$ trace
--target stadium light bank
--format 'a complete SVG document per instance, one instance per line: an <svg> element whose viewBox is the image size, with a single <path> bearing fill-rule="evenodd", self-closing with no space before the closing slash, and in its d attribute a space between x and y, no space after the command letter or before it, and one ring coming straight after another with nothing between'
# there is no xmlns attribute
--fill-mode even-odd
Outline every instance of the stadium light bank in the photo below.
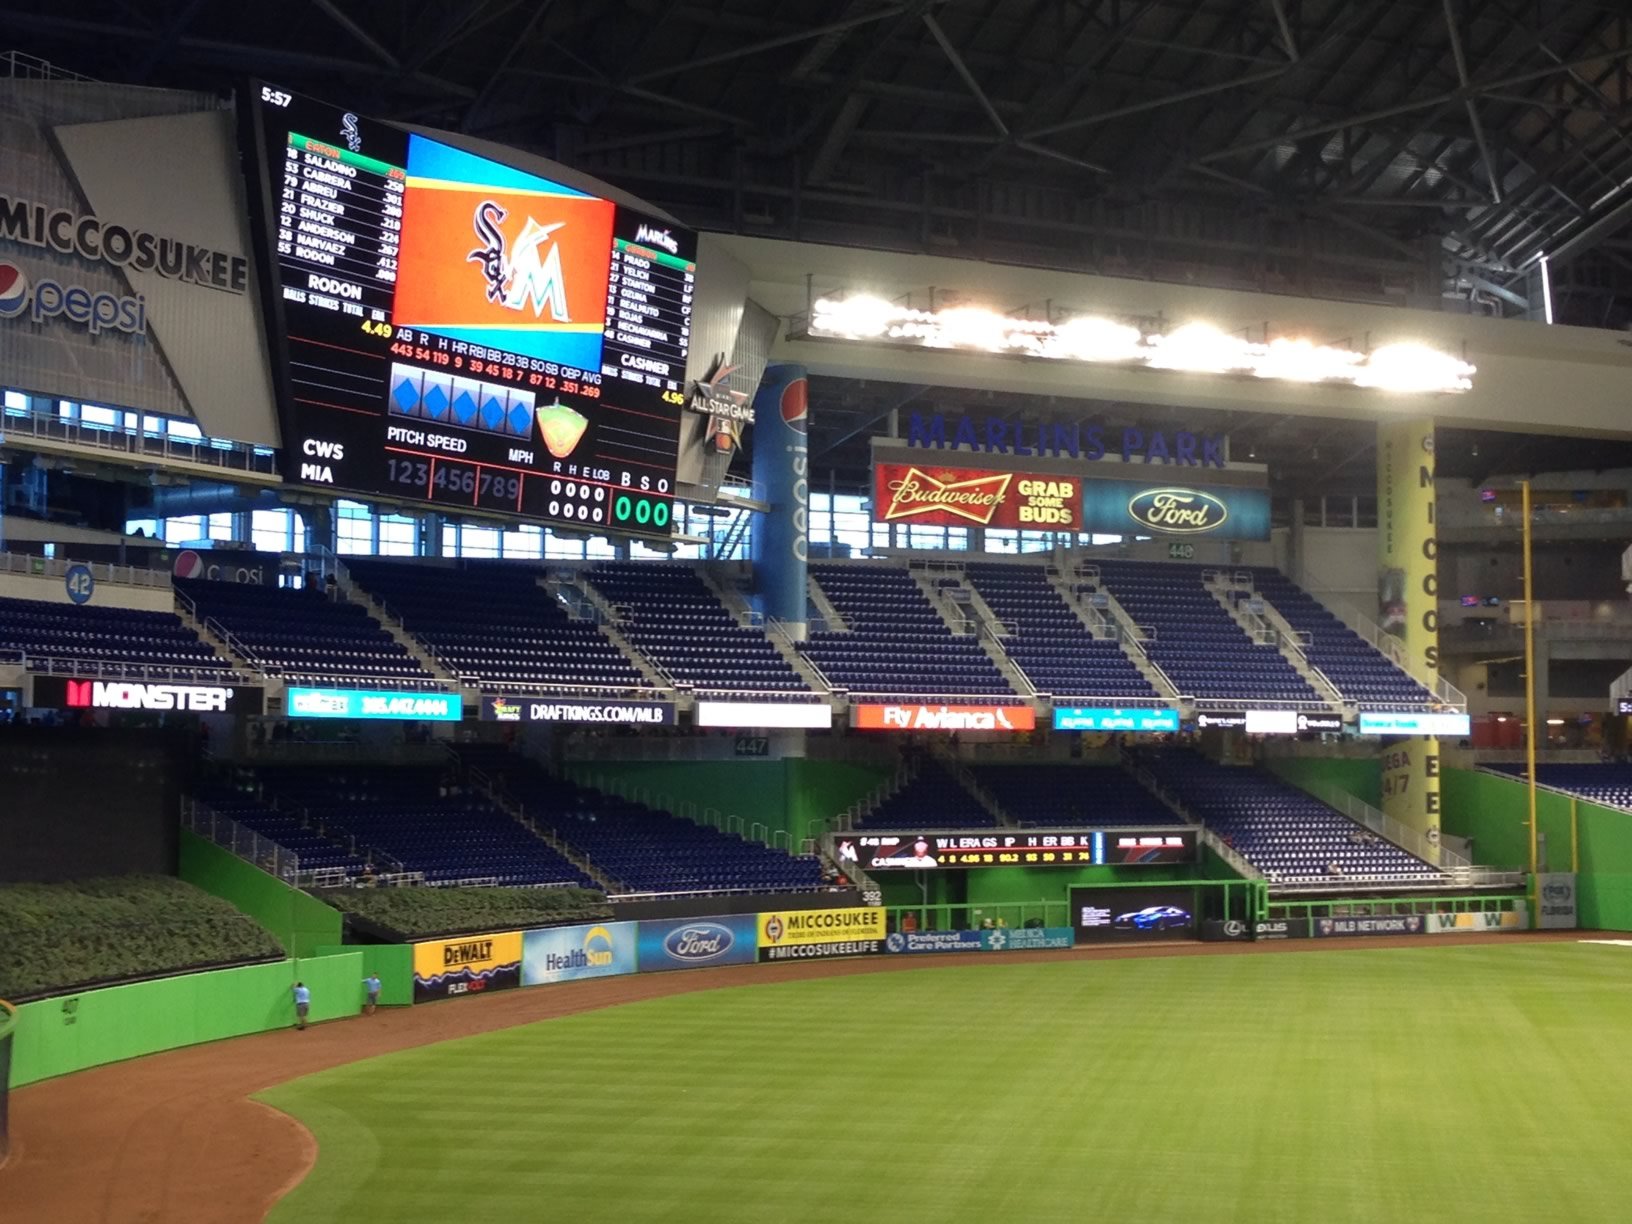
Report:
<svg viewBox="0 0 1632 1224"><path fill-rule="evenodd" d="M1161 333L1109 318L1085 315L1054 322L1000 314L984 308L964 305L929 311L866 294L817 298L809 314L808 333L814 337L862 341L882 341L917 347L960 350L1305 383L1328 383L1402 393L1462 393L1471 389L1475 366L1455 356L1415 343L1392 343L1363 352L1303 339L1278 337L1259 341L1197 321Z"/></svg>

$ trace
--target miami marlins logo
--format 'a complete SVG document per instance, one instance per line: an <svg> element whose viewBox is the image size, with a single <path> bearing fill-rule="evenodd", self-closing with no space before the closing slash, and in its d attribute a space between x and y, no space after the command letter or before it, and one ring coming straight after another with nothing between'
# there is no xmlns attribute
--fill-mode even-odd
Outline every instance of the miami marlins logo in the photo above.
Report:
<svg viewBox="0 0 1632 1224"><path fill-rule="evenodd" d="M570 322L565 292L564 276L558 244L551 241L545 254L540 253L547 240L566 223L542 225L529 216L512 252L500 224L508 215L507 210L491 199L478 205L472 219L473 230L483 244L468 253L467 261L478 263L487 282L486 299L518 312L530 304L536 317L541 317L547 307L554 322Z"/></svg>

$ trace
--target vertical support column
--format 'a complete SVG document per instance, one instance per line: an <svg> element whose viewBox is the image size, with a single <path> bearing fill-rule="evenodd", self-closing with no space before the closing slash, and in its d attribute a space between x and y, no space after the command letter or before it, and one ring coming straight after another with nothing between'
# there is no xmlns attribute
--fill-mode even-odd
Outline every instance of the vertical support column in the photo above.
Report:
<svg viewBox="0 0 1632 1224"><path fill-rule="evenodd" d="M753 526L751 550L755 601L764 615L784 622L795 641L805 638L807 623L808 446L807 441L808 386L805 369L797 364L768 365L754 399L753 479L756 490L770 507Z"/></svg>
<svg viewBox="0 0 1632 1224"><path fill-rule="evenodd" d="M1435 518L1435 431L1431 418L1381 422L1378 427L1379 598L1381 627L1402 639L1413 676L1426 682L1439 679L1437 544ZM1440 811L1440 757L1437 737L1407 737L1388 744L1382 756L1382 807L1387 815L1423 835L1428 844L1430 861L1438 862Z"/></svg>

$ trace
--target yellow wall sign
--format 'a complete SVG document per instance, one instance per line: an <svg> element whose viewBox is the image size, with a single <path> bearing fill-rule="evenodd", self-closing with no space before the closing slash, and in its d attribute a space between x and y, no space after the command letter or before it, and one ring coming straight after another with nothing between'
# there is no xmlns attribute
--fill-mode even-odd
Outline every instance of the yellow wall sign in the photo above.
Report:
<svg viewBox="0 0 1632 1224"><path fill-rule="evenodd" d="M760 914L758 920L758 944L763 948L847 941L883 940L886 936L885 911L881 908L867 907L768 912Z"/></svg>

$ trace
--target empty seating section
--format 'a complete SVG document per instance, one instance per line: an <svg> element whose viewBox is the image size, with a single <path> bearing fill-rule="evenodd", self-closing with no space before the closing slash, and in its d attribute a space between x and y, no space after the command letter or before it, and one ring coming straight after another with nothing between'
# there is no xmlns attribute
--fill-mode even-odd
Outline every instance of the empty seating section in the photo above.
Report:
<svg viewBox="0 0 1632 1224"><path fill-rule="evenodd" d="M796 670L780 655L761 629L740 626L691 565L684 563L624 562L598 565L586 576L593 587L609 602L624 612L626 619L618 626L625 639L682 685L708 692L751 692L804 695L810 691Z"/></svg>
<svg viewBox="0 0 1632 1224"><path fill-rule="evenodd" d="M998 823L990 811L936 760L925 758L918 761L909 779L855 824L857 828L872 830L957 829L995 827Z"/></svg>
<svg viewBox="0 0 1632 1224"><path fill-rule="evenodd" d="M1295 787L1258 768L1219 765L1191 752L1151 753L1140 758L1165 789L1262 873L1270 883L1339 886L1352 881L1395 884L1429 884L1441 879L1435 868L1389 842L1374 838L1354 822Z"/></svg>
<svg viewBox="0 0 1632 1224"><path fill-rule="evenodd" d="M1051 583L1042 567L980 563L966 566L966 579L996 615L1012 629L1003 646L1038 690L1059 697L1104 698L1120 704L1155 703L1159 695L1114 639L1096 639Z"/></svg>
<svg viewBox="0 0 1632 1224"><path fill-rule="evenodd" d="M1181 819L1128 773L1117 767L1041 763L1022 765L977 765L970 768L975 780L1011 820L1022 826L1103 827L1182 824Z"/></svg>
<svg viewBox="0 0 1632 1224"><path fill-rule="evenodd" d="M1153 629L1155 638L1144 643L1148 653L1184 695L1215 702L1264 705L1289 702L1318 702L1322 700L1273 644L1257 645L1203 585L1201 567L1150 562L1110 561L1100 563L1101 581L1136 624Z"/></svg>
<svg viewBox="0 0 1632 1224"><path fill-rule="evenodd" d="M70 605L31 600L4 598L0 600L0 660L15 662L26 659L31 670L69 674L112 674L130 678L180 676L203 672L222 673L230 671L230 663L219 656L172 612L144 611L100 604Z"/></svg>
<svg viewBox="0 0 1632 1224"><path fill-rule="evenodd" d="M1270 568L1252 569L1255 590L1296 630L1309 635L1305 652L1311 664L1319 669L1349 701L1381 707L1417 706L1431 702L1433 696L1420 684L1284 575Z"/></svg>
<svg viewBox="0 0 1632 1224"><path fill-rule="evenodd" d="M356 560L348 564L353 580L374 596L455 675L490 692L529 687L625 691L649 687L648 682L594 623L572 620L559 602L539 585L539 569L506 562L465 563L457 568Z"/></svg>
<svg viewBox="0 0 1632 1224"><path fill-rule="evenodd" d="M1537 765L1537 784L1575 793L1591 801L1609 806L1632 809L1632 764L1616 763L1560 763ZM1522 779L1526 773L1524 764L1496 764L1484 768Z"/></svg>
<svg viewBox="0 0 1632 1224"><path fill-rule="evenodd" d="M907 570L872 564L812 565L810 573L850 628L812 633L801 648L834 685L861 694L953 698L995 703L1019 699L974 636L954 636Z"/></svg>
<svg viewBox="0 0 1632 1224"><path fill-rule="evenodd" d="M297 856L302 871L341 868L352 878L360 876L368 863L367 855L354 852L350 847L350 837L336 840L310 824L297 812L279 810L253 788L246 790L222 784L208 784L195 789L194 797L203 808L234 821Z"/></svg>
<svg viewBox="0 0 1632 1224"><path fill-rule="evenodd" d="M821 866L816 858L799 856L547 774L534 761L499 748L472 745L460 747L461 760L503 786L521 804L527 816L607 877L615 893L738 891L802 891L821 887Z"/></svg>
<svg viewBox="0 0 1632 1224"><path fill-rule="evenodd" d="M261 672L291 680L331 681L351 679L384 685L424 686L433 679L423 666L358 604L332 600L314 590L296 590L199 580L176 580L177 591L193 603L200 620L220 626Z"/></svg>
<svg viewBox="0 0 1632 1224"><path fill-rule="evenodd" d="M281 807L322 830L334 841L355 838L360 848L380 852L401 863L403 870L423 872L428 884L470 879L490 879L500 885L519 886L562 884L595 887L591 880L549 845L486 798L450 780L442 771L432 768L349 766L332 768L291 767L262 769L260 777L267 794L276 796Z"/></svg>

